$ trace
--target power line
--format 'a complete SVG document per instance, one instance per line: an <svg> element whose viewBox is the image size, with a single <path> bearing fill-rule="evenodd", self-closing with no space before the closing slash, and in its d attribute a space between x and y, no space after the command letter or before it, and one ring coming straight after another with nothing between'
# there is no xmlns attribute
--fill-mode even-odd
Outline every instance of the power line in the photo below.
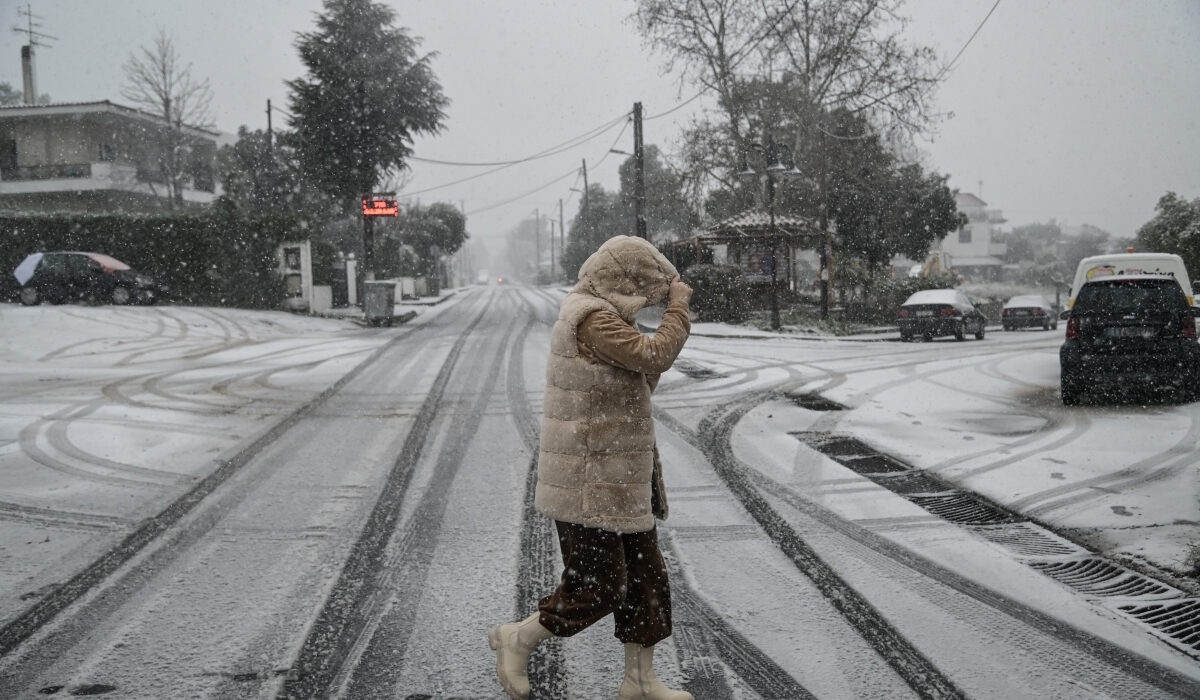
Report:
<svg viewBox="0 0 1200 700"><path fill-rule="evenodd" d="M570 171L553 179L533 189L500 202L476 209L467 214L471 215L484 212L510 204L540 191L574 174L578 180L580 171L577 167ZM596 164L597 166L607 158L610 152L612 147L617 144L630 124L627 120L625 124L614 140L609 149L605 154Z"/></svg>
<svg viewBox="0 0 1200 700"><path fill-rule="evenodd" d="M708 91L706 87L687 100L664 112L651 116L644 117L642 121L648 121L660 118L668 115L680 109L701 97L704 93Z"/></svg>
<svg viewBox="0 0 1200 700"><path fill-rule="evenodd" d="M558 182L578 173L578 169L573 169L531 190L500 202L467 212L468 216L484 212L510 204L540 191Z"/></svg>
<svg viewBox="0 0 1200 700"><path fill-rule="evenodd" d="M399 196L407 198L459 184L490 175L518 164L527 161L523 160L521 161L513 161L487 171L446 183L429 187L421 190L403 193ZM607 125L604 129L610 129L621 121L615 120ZM589 139L600 135L598 133L587 138ZM622 115L621 120L625 120L625 115Z"/></svg>
<svg viewBox="0 0 1200 700"><path fill-rule="evenodd" d="M414 156L410 156L409 160L433 164L468 167L484 167L504 165L513 165L557 154L594 138L628 117L628 112L596 128L529 156L512 160L485 162L467 162L439 160Z"/></svg>
<svg viewBox="0 0 1200 700"><path fill-rule="evenodd" d="M938 74L934 79L935 83L954 65L981 30L1000 3L1000 0L997 0L975 30L955 56Z"/></svg>

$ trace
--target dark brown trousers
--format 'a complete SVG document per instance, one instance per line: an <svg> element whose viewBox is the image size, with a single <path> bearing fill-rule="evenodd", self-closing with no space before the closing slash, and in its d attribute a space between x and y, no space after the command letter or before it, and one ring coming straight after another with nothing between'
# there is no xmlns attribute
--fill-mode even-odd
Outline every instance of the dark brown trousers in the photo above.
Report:
<svg viewBox="0 0 1200 700"><path fill-rule="evenodd" d="M670 595L667 572L658 543L656 530L623 534L566 522L556 521L564 568L560 584L554 593L539 601L540 623L558 637L570 637L611 613L615 616L615 637L623 643L639 643L645 646L653 645L670 636L672 629Z"/></svg>

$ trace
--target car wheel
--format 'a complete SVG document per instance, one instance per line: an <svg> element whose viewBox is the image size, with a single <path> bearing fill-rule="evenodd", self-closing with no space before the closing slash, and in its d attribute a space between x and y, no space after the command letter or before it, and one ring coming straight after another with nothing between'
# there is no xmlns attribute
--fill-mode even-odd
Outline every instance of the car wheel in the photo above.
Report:
<svg viewBox="0 0 1200 700"><path fill-rule="evenodd" d="M1002 326L1002 330L1006 332L1012 331L1012 327L1011 326L1007 324L1003 324Z"/></svg>
<svg viewBox="0 0 1200 700"><path fill-rule="evenodd" d="M913 335L910 333L900 333L900 340L903 342L911 342Z"/></svg>
<svg viewBox="0 0 1200 700"><path fill-rule="evenodd" d="M1053 322L1051 325L1051 330L1057 330L1057 322Z"/></svg>
<svg viewBox="0 0 1200 700"><path fill-rule="evenodd" d="M131 294L128 288L118 285L113 288L111 295L111 300L113 304L120 305L125 305L129 303L131 299Z"/></svg>
<svg viewBox="0 0 1200 700"><path fill-rule="evenodd" d="M37 288L32 286L25 286L20 289L19 296L20 300L23 305L31 306L40 304L42 300Z"/></svg>
<svg viewBox="0 0 1200 700"><path fill-rule="evenodd" d="M975 333L975 338L978 340L983 340L985 336L985 323L981 320Z"/></svg>
<svg viewBox="0 0 1200 700"><path fill-rule="evenodd" d="M963 341L965 338L965 321L960 321L955 325L953 333L954 337L956 341Z"/></svg>

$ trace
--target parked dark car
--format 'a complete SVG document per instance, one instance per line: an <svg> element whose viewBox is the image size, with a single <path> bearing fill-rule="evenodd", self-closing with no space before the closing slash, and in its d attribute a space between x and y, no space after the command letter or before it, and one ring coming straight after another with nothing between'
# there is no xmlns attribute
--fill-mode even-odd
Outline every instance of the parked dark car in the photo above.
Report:
<svg viewBox="0 0 1200 700"><path fill-rule="evenodd" d="M1058 320L1054 308L1042 295L1022 295L1011 297L1001 310L1002 317L1001 321L1003 330L1008 331L1020 328L1039 327L1045 330L1056 329Z"/></svg>
<svg viewBox="0 0 1200 700"><path fill-rule="evenodd" d="M1061 393L1063 404L1078 405L1082 396L1101 397L1114 390L1173 389L1189 399L1195 398L1200 387L1200 345L1197 341L1195 311L1174 278L1157 275L1134 275L1095 278L1082 286L1071 310L1062 315L1067 320L1066 339L1060 349Z"/></svg>
<svg viewBox="0 0 1200 700"><path fill-rule="evenodd" d="M901 340L908 341L917 335L929 339L942 336L954 336L956 340L963 340L966 333L973 333L976 339L984 339L987 319L963 292L952 289L921 290L910 296L899 309L897 314Z"/></svg>
<svg viewBox="0 0 1200 700"><path fill-rule="evenodd" d="M98 253L58 251L32 254L26 257L13 273L19 285L18 297L24 305L35 305L44 301L58 305L75 299L120 304L140 303L153 305L167 290L152 277L134 270L124 263L110 256Z"/></svg>

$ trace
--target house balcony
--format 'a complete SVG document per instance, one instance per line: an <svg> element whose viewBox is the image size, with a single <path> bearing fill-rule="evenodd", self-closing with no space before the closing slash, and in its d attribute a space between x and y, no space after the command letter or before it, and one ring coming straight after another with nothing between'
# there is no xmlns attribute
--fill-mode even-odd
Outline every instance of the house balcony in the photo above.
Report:
<svg viewBox="0 0 1200 700"><path fill-rule="evenodd" d="M98 161L85 163L49 164L0 168L0 198L15 196L24 197L79 192L96 192L109 191L166 198L166 188L162 176L154 177L132 164L112 161ZM209 192L201 189L184 188L182 195L184 202L199 204L210 204L217 196L214 186Z"/></svg>

